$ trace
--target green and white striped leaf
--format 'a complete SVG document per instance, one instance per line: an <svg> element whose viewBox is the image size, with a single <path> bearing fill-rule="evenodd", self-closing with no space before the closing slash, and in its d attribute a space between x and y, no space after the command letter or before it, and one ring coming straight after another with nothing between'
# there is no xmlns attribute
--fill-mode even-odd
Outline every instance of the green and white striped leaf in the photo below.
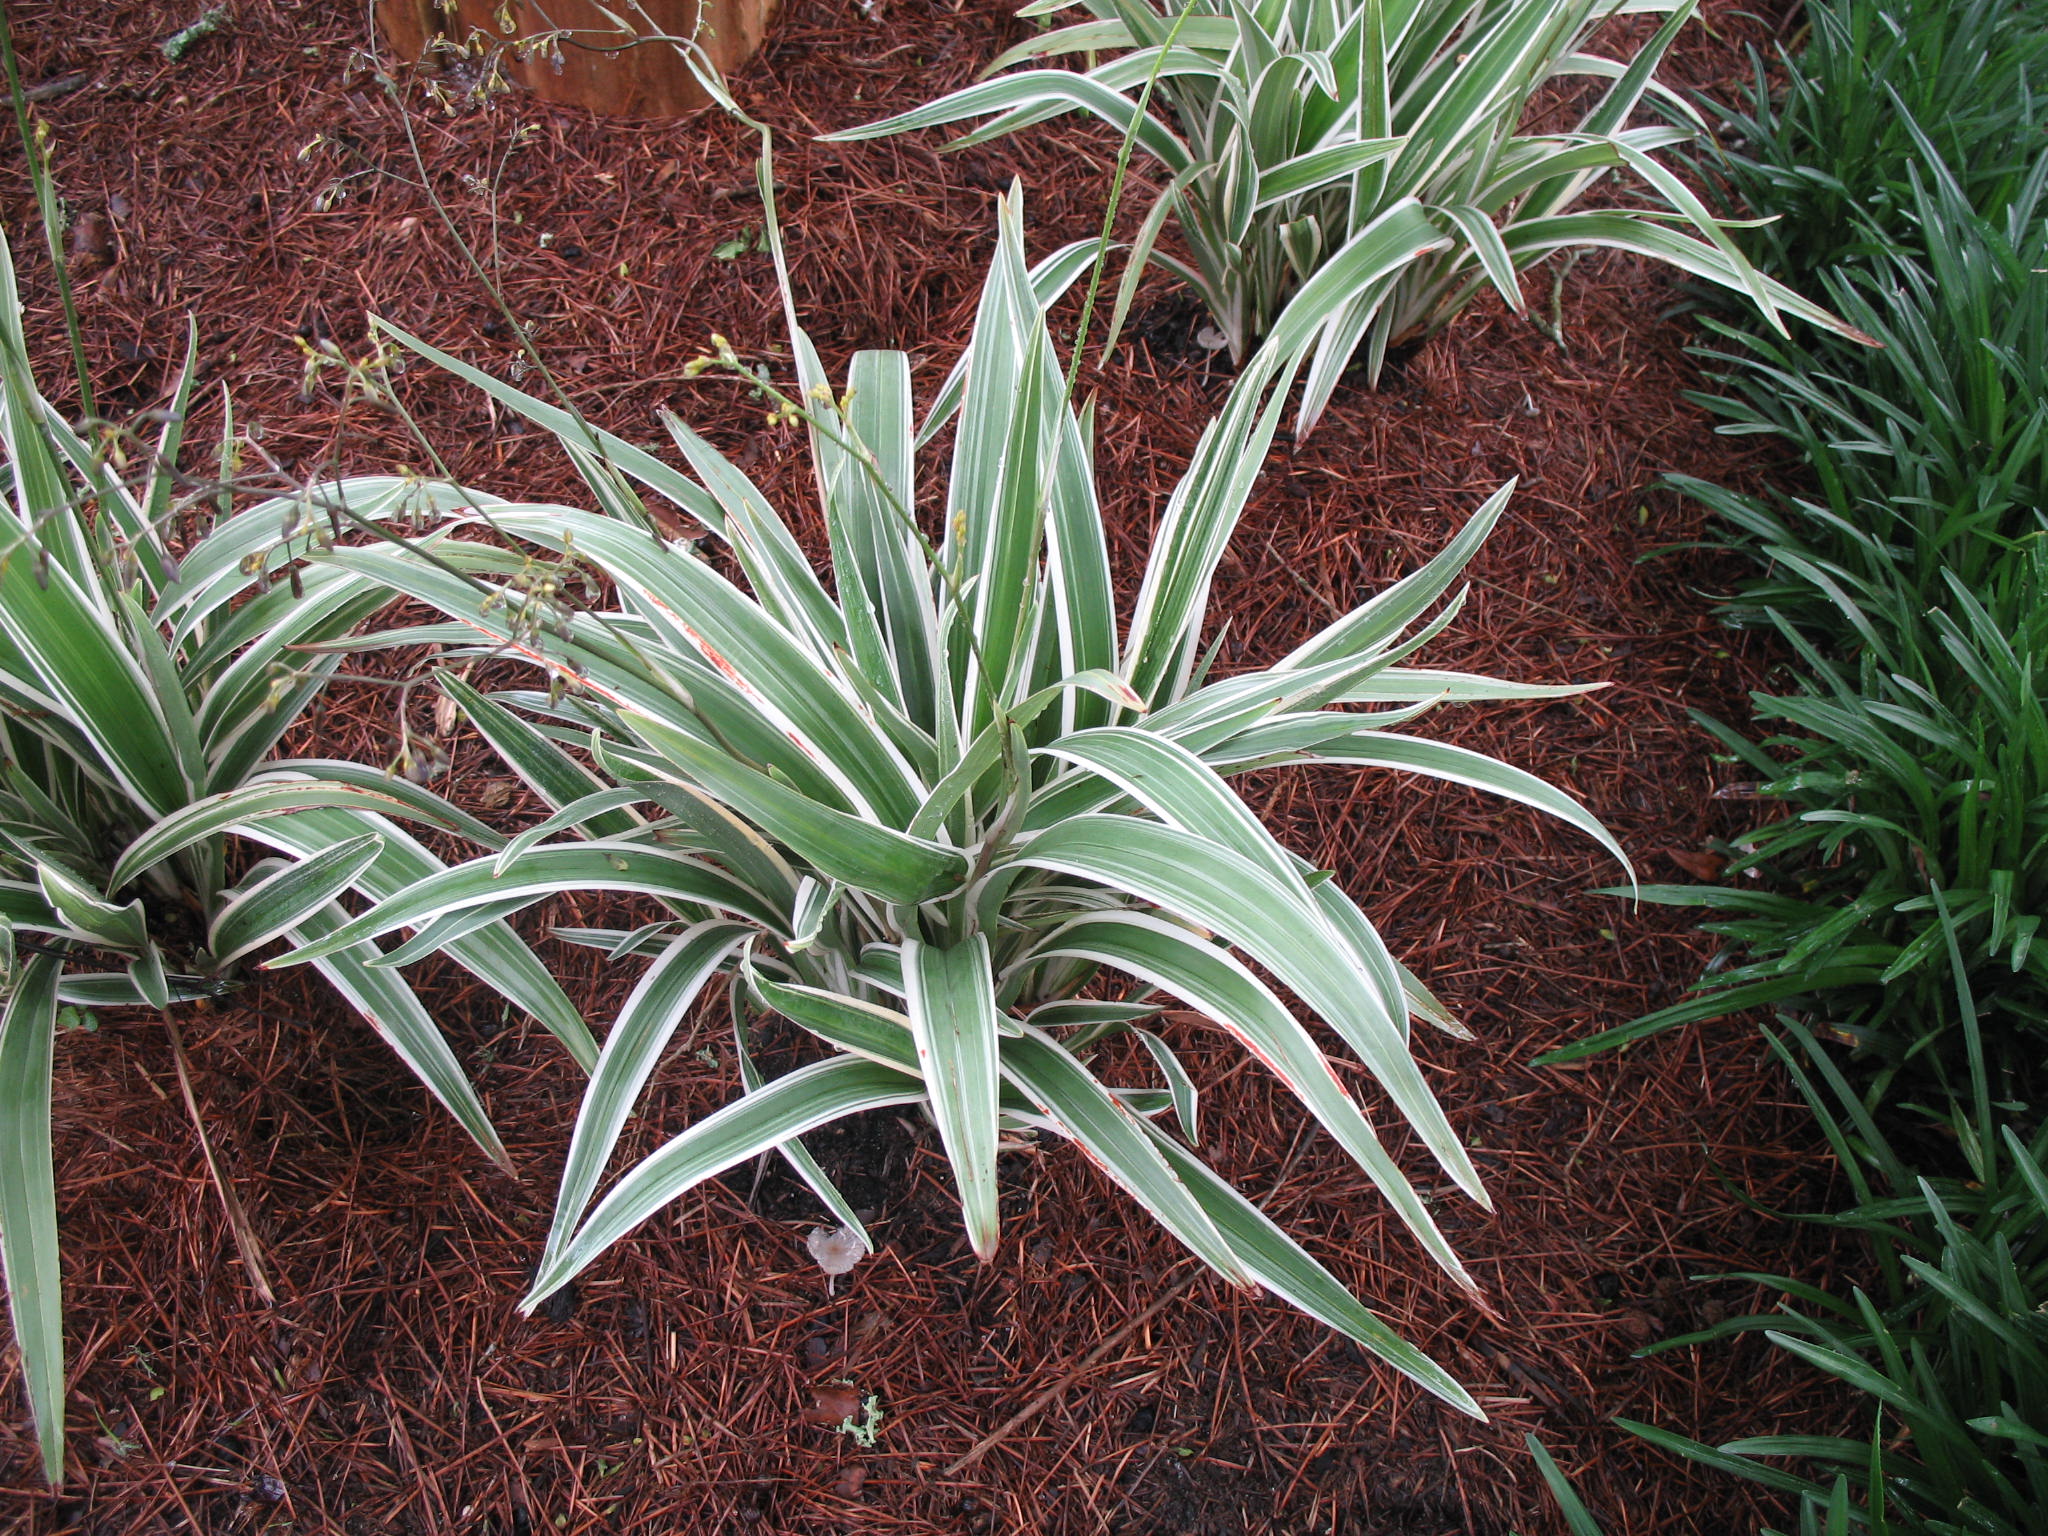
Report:
<svg viewBox="0 0 2048 1536"><path fill-rule="evenodd" d="M922 1082L859 1058L843 1056L802 1067L729 1104L663 1145L615 1184L577 1232L542 1266L520 1308L528 1312L655 1212L705 1180L815 1128L863 1111L919 1101L925 1096Z"/></svg>
<svg viewBox="0 0 2048 1536"><path fill-rule="evenodd" d="M1332 624L1289 654L1274 669L1280 671L1301 670L1344 658L1366 655L1391 645L1447 591L1474 558L1502 516L1519 481L1512 478L1486 499L1441 551L1422 566Z"/></svg>
<svg viewBox="0 0 2048 1536"><path fill-rule="evenodd" d="M1039 956L1072 955L1107 964L1178 997L1236 1038L1290 1090L1369 1176L1436 1262L1470 1291L1476 1288L1422 1200L1391 1157L1308 1033L1254 974L1227 951L1151 914L1128 912L1080 919L1050 937Z"/></svg>
<svg viewBox="0 0 2048 1536"><path fill-rule="evenodd" d="M755 895L700 859L616 840L597 840L531 849L518 866L502 875L494 873L495 858L484 858L436 871L343 925L327 937L266 963L269 970L304 963L406 926L413 926L471 906L520 898L536 901L563 891L612 891L694 902L732 912L773 927L778 919Z"/></svg>
<svg viewBox="0 0 2048 1536"><path fill-rule="evenodd" d="M580 828L606 813L642 802L650 797L645 787L635 786L597 790L563 807L547 818L510 838L493 861L493 875L502 876L529 849L556 833Z"/></svg>
<svg viewBox="0 0 2048 1536"><path fill-rule="evenodd" d="M298 863L286 865L235 894L216 915L209 931L208 945L217 966L225 967L301 922L307 914L326 907L333 898L350 887L381 851L381 841L373 831L335 845Z"/></svg>
<svg viewBox="0 0 2048 1536"><path fill-rule="evenodd" d="M1016 1084L1060 1134L1074 1141L1090 1160L1217 1273L1235 1285L1250 1287L1251 1276L1172 1166L1161 1155L1146 1123L1050 1038L1027 1026L1019 1037L1002 1042L1002 1074Z"/></svg>
<svg viewBox="0 0 2048 1536"><path fill-rule="evenodd" d="M436 676L440 687L452 698L490 746L535 794L555 812L606 787L597 777L515 713L477 690L456 674L443 671ZM588 829L599 838L629 836L638 824L636 818L619 810L588 817Z"/></svg>
<svg viewBox="0 0 2048 1536"><path fill-rule="evenodd" d="M118 951L139 952L148 945L148 924L141 899L118 905L102 898L75 875L51 861L45 859L37 864L35 872L45 899L72 931L92 942Z"/></svg>
<svg viewBox="0 0 2048 1536"><path fill-rule="evenodd" d="M504 512L493 519L497 527L550 548L569 543L586 559L601 561L608 575L631 592L648 620L670 629L683 649L694 649L780 731L790 734L808 758L847 796L855 809L895 825L908 820L917 800L916 777L887 740L864 719L849 690L832 677L814 651L691 552L663 546L613 520L582 512L564 512L537 519Z"/></svg>
<svg viewBox="0 0 2048 1536"><path fill-rule="evenodd" d="M1478 789L1537 808L1587 834L1621 862L1633 882L1633 868L1623 848L1603 824L1575 800L1534 775L1477 752L1453 745L1378 730L1325 742L1305 755L1307 760L1403 770Z"/></svg>
<svg viewBox="0 0 2048 1536"><path fill-rule="evenodd" d="M43 1475L53 1486L61 1480L63 1465L64 1364L61 1287L51 1133L51 1077L61 960L54 955L38 954L26 960L0 1014L0 1268L4 1273L15 1342L20 1350L26 1394L41 1450Z"/></svg>
<svg viewBox="0 0 2048 1536"><path fill-rule="evenodd" d="M1405 1341L1249 1201L1155 1127L1147 1127L1164 1161L1172 1168L1233 1251L1241 1266L1273 1294L1350 1338L1454 1408L1483 1423L1487 1417L1470 1394L1428 1356Z"/></svg>
<svg viewBox="0 0 2048 1536"><path fill-rule="evenodd" d="M512 1004L538 1020L562 1043L579 1067L587 1072L594 1064L599 1050L584 1021L544 965L502 921L469 931L445 944L448 955ZM377 859L358 876L357 887L370 900L384 901L445 870L441 862L393 823L317 807L288 816L263 819L241 829L246 837L299 859L372 829L383 844Z"/></svg>
<svg viewBox="0 0 2048 1536"><path fill-rule="evenodd" d="M0 531L0 634L8 643L10 671L17 667L60 710L63 722L89 742L93 757L79 766L105 779L152 816L167 813L195 793L200 769L179 747L194 740L189 703L181 694L161 695L142 659L129 646L111 611L89 599L77 580L56 561L41 561L36 537L18 524Z"/></svg>
<svg viewBox="0 0 2048 1536"><path fill-rule="evenodd" d="M1394 1100L1440 1165L1474 1200L1489 1203L1474 1168L1407 1050L1406 1011L1397 976L1361 973L1352 949L1331 934L1324 916L1256 862L1215 843L1175 828L1125 817L1081 816L1042 833L1012 857L1017 863L1102 881L1224 936L1274 972L1341 1033Z"/></svg>
<svg viewBox="0 0 2048 1536"><path fill-rule="evenodd" d="M922 1067L909 1017L902 1012L816 987L779 983L750 968L747 981L764 1005L843 1050L906 1074L920 1074Z"/></svg>
<svg viewBox="0 0 2048 1536"><path fill-rule="evenodd" d="M347 1000L492 1160L510 1172L511 1161L473 1087L435 1024L402 978L370 963L377 957L374 945L357 945L328 951L314 963L324 978ZM347 914L337 903L303 916L287 935L300 944L320 943L330 937L344 924Z"/></svg>
<svg viewBox="0 0 2048 1536"><path fill-rule="evenodd" d="M914 904L958 888L969 867L963 854L872 820L820 804L776 779L737 761L717 744L672 728L666 722L635 714L632 725L685 775L718 799L735 808L831 878L889 901Z"/></svg>
<svg viewBox="0 0 2048 1536"><path fill-rule="evenodd" d="M1159 1036L1143 1029L1133 1029L1133 1033L1144 1046L1166 1081L1176 1117L1184 1136L1191 1145L1199 1146L1199 1094L1190 1076L1169 1044Z"/></svg>
<svg viewBox="0 0 2048 1536"><path fill-rule="evenodd" d="M542 1266L566 1244L587 1207L632 1110L667 1045L705 985L721 969L752 930L743 924L715 920L696 925L673 938L645 973L622 1006L585 1090L561 1178Z"/></svg>
<svg viewBox="0 0 2048 1536"><path fill-rule="evenodd" d="M146 1006L162 1012L170 1007L171 989L161 949L156 943L145 941L128 963L128 977Z"/></svg>
<svg viewBox="0 0 2048 1536"><path fill-rule="evenodd" d="M999 1027L988 943L982 934L974 934L949 949L911 940L902 949L907 1016L935 1121L955 1176L968 1236L976 1255L985 1261L993 1255L998 1239L998 1194L996 1184L996 1144L998 1093L997 1047Z"/></svg>
<svg viewBox="0 0 2048 1536"><path fill-rule="evenodd" d="M155 1006L138 988L133 977L125 971L90 973L67 971L59 984L58 1002L86 1009ZM216 998L233 989L231 985L194 977L166 977L166 986L170 1004Z"/></svg>
<svg viewBox="0 0 2048 1536"><path fill-rule="evenodd" d="M463 940L492 928L528 905L524 897L464 908L444 915L418 927L412 937L370 962L378 967L401 968L440 952L456 948Z"/></svg>
<svg viewBox="0 0 2048 1536"><path fill-rule="evenodd" d="M452 818L430 817L426 809L400 793L291 776L253 784L196 800L177 812L157 821L122 851L108 880L117 890L158 863L203 840L271 818L291 817L321 807L449 824Z"/></svg>
<svg viewBox="0 0 2048 1536"><path fill-rule="evenodd" d="M1036 71L968 87L925 106L872 125L822 136L825 143L855 141L1022 108L1084 111L1107 123L1120 134L1133 134L1137 144L1175 174L1188 164L1187 148L1154 118L1137 114L1133 103L1118 92L1087 76L1061 71ZM1187 60L1200 63L1191 53Z"/></svg>
<svg viewBox="0 0 2048 1536"><path fill-rule="evenodd" d="M874 1253L874 1241L856 1211L798 1138L778 1144L777 1151L813 1192L841 1227L853 1233L867 1253ZM749 1093L759 1092L767 1083L755 1062L746 1038L745 1003L738 988L730 988L727 993L733 1019L734 1048L744 1090Z"/></svg>

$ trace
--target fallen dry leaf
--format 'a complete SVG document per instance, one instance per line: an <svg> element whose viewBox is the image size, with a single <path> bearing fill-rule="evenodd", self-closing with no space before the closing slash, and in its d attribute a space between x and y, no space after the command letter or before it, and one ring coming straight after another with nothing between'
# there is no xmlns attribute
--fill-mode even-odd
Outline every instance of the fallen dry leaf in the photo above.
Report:
<svg viewBox="0 0 2048 1536"><path fill-rule="evenodd" d="M1621 1308L1612 1314L1613 1320L1632 1343L1638 1346L1647 1345L1666 1331L1650 1313L1636 1308Z"/></svg>
<svg viewBox="0 0 2048 1536"><path fill-rule="evenodd" d="M836 1430L842 1423L858 1414L860 1407L860 1395L857 1389L847 1384L835 1382L812 1387L813 1404L799 1415L803 1422Z"/></svg>
<svg viewBox="0 0 2048 1536"><path fill-rule="evenodd" d="M1697 880L1711 883L1720 881L1725 862L1720 856L1706 852L1674 852L1667 855L1674 864Z"/></svg>

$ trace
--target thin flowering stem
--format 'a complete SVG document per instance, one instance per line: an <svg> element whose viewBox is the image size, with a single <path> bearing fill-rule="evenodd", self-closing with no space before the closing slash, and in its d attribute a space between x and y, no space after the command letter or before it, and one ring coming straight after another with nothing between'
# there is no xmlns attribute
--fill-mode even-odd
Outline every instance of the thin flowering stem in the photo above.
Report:
<svg viewBox="0 0 2048 1536"><path fill-rule="evenodd" d="M1141 90L1131 121L1119 145L1099 239L1100 248L1092 267L1081 313L1075 332L1064 395L1071 404L1079 373L1109 251L1139 124L1143 122L1167 56L1198 1L1187 0L1176 16Z"/></svg>

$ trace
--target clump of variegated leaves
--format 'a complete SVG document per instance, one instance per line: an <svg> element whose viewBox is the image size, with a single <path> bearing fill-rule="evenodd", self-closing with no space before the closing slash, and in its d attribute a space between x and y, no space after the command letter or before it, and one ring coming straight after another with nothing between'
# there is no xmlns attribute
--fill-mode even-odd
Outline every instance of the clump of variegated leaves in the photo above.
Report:
<svg viewBox="0 0 2048 1536"><path fill-rule="evenodd" d="M437 609L443 620L386 638L531 663L536 686L488 696L450 672L443 684L485 738L551 809L547 819L468 863L433 873L277 963L305 962L406 926L438 936L568 891L652 898L666 914L648 926L566 932L616 955L653 957L609 1030L578 1119L529 1308L694 1184L778 1147L842 1224L867 1241L857 1217L802 1146L804 1132L865 1109L922 1104L937 1127L975 1251L997 1246L997 1138L1022 1131L1068 1138L1221 1277L1272 1291L1352 1337L1468 1413L1477 1405L1197 1155L1197 1091L1166 1032L1142 1027L1175 997L1262 1061L1376 1184L1431 1257L1464 1286L1472 1284L1420 1196L1262 967L1355 1053L1454 1184L1484 1203L1478 1175L1409 1051L1410 1019L1462 1033L1338 885L1277 843L1228 785L1237 773L1300 762L1430 775L1544 809L1620 851L1582 807L1525 771L1398 729L1442 700L1550 698L1573 692L1406 665L1457 613L1457 595L1428 620L1500 515L1508 490L1487 499L1438 556L1267 668L1214 678L1202 640L1211 584L1286 402L1293 350L1256 357L1203 437L1161 520L1133 609L1119 615L1091 462L1092 412L1072 409L1046 326L1046 304L1093 256L1092 243L1025 266L1020 193L1011 195L965 357L917 432L904 353L861 352L837 392L791 312L796 391L752 381L808 430L832 562L828 587L759 487L680 419L664 418L688 474L387 325L390 335L559 437L600 497L596 512L481 494L414 549L339 546L316 558ZM677 1028L708 981L727 975L743 1094L628 1168L596 1199L621 1133ZM920 446L955 425L943 535L932 545L914 522ZM749 1017L774 1012L807 1032L815 1059L769 1081L753 1066ZM745 577L733 582L691 541L662 536L627 477L699 521ZM609 610L536 595L535 561L603 578L617 598ZM1096 1074L1103 1042L1134 1032L1162 1086L1111 1085Z"/></svg>
<svg viewBox="0 0 2048 1536"><path fill-rule="evenodd" d="M845 142L987 116L990 120L947 147L976 145L1076 110L1104 120L1154 160L1167 179L1136 236L1111 327L1112 339L1149 262L1187 281L1241 364L1287 311L1314 337L1297 430L1312 428L1362 342L1374 378L1389 348L1434 333L1487 286L1521 310L1520 272L1561 250L1605 246L1636 252L1745 295L1781 331L1780 311L1867 340L1823 309L1755 270L1729 234L1739 223L1717 219L1653 153L1690 140L1703 126L1695 109L1652 77L1698 0L1079 0L1094 19L1042 32L996 58L987 74L1050 57L1085 55L1089 69L1032 68L983 82L881 122L827 136ZM1571 127L1524 126L1545 87L1581 79L1608 83ZM1594 34L1617 17L1664 14L1663 24L1625 61L1594 51ZM1573 210L1608 175L1625 176L1642 204ZM1361 258L1361 245L1399 237L1406 256L1391 270ZM1033 20L1076 9L1077 0L1037 0L1020 14ZM1647 98L1676 123L1629 126ZM1188 259L1157 245L1168 219L1178 224Z"/></svg>
<svg viewBox="0 0 2048 1536"><path fill-rule="evenodd" d="M0 1264L47 1477L61 1476L64 1362L51 1119L53 1044L62 1008L145 1006L159 1010L225 990L251 954L279 937L309 943L342 925L344 892L386 898L441 866L399 823L414 822L492 842L497 834L425 789L348 761L270 759L271 751L331 679L341 657L327 648L389 601L385 590L335 564L300 569L296 552L332 531L319 489L261 500L217 518L184 492L178 464L193 382L192 345L154 440L141 442L104 422L70 423L42 394L30 367L11 252L0 235L0 855ZM462 1067L418 998L374 945L347 944L323 956L319 969L495 1161L509 1160ZM543 965L502 922L482 922L435 945L545 1023L587 1069L597 1043ZM350 514L366 526L434 511L434 489L387 476L349 484ZM231 881L227 840L237 834L268 850ZM204 532L186 544L176 537L197 520Z"/></svg>

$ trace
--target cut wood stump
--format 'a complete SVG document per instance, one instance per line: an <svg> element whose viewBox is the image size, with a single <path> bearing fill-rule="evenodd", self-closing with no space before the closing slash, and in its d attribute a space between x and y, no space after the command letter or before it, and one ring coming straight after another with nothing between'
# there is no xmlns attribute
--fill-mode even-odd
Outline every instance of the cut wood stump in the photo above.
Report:
<svg viewBox="0 0 2048 1536"><path fill-rule="evenodd" d="M669 42L641 40L654 36L695 37L722 75L730 76L758 50L780 0L613 0L602 7L593 0L377 0L377 14L387 42L404 58L419 62L437 37L478 56L476 42L495 52L498 71L542 98L616 116L642 118L683 115L703 107L710 100L688 68L680 50ZM620 19L633 28L633 37L620 32Z"/></svg>

